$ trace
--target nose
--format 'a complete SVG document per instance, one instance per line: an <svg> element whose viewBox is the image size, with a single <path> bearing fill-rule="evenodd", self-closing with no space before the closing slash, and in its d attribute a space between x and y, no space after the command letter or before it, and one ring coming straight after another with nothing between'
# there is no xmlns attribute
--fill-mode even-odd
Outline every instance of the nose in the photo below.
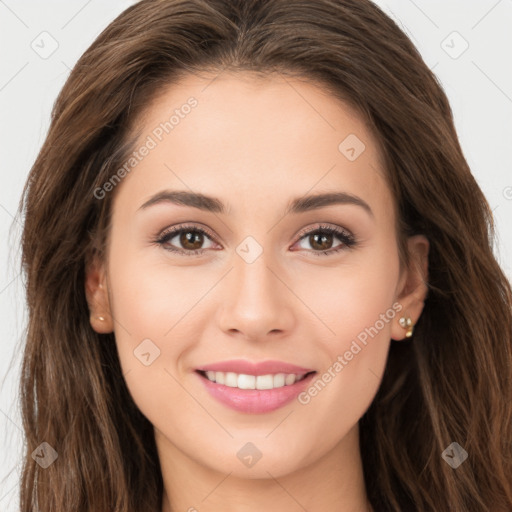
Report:
<svg viewBox="0 0 512 512"><path fill-rule="evenodd" d="M289 288L285 274L276 264L265 257L265 250L256 261L249 263L235 255L233 268L226 277L222 292L224 298L218 312L218 325L223 332L240 336L250 341L262 341L271 336L285 335L293 329L296 317L293 310L294 302L298 302Z"/></svg>

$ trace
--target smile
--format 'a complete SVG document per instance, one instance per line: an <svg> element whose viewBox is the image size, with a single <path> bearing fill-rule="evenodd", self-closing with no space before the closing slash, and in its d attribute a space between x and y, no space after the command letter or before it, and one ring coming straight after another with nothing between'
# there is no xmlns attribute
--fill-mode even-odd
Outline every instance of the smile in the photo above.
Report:
<svg viewBox="0 0 512 512"><path fill-rule="evenodd" d="M208 371L203 373L209 381L224 385L230 387L235 387L239 389L252 389L263 390L274 389L292 385L297 382L303 379L308 374L288 374L282 373L262 375L257 376L245 374L239 374L232 372Z"/></svg>
<svg viewBox="0 0 512 512"><path fill-rule="evenodd" d="M257 363L241 360L233 360L204 366L196 369L196 373L212 398L224 405L241 413L267 413L285 406L295 399L309 384L313 377L317 372L309 369L278 361L269 361Z"/></svg>

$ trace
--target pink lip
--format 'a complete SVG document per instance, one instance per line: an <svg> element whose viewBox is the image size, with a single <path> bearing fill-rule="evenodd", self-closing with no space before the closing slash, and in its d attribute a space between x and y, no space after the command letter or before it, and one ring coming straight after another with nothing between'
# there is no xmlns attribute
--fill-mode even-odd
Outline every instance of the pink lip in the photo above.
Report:
<svg viewBox="0 0 512 512"><path fill-rule="evenodd" d="M267 413L275 410L293 401L310 383L316 372L309 375L292 385L286 385L277 389L263 390L251 389L245 390L212 382L199 372L213 371L226 372L233 372L239 374L255 375L255 376L280 373L295 374L303 374L314 372L313 370L278 361L266 361L258 363L253 363L243 360L232 360L203 366L197 369L196 373L211 396L223 404L239 412L248 413Z"/></svg>
<svg viewBox="0 0 512 512"><path fill-rule="evenodd" d="M209 393L220 402L239 412L248 413L267 413L280 408L294 400L310 383L315 374L312 373L301 380L291 385L269 390L259 390L253 389L245 390L212 382L197 372L197 374Z"/></svg>
<svg viewBox="0 0 512 512"><path fill-rule="evenodd" d="M257 376L269 374L283 373L294 374L306 374L315 370L301 367L280 361L270 360L256 363L245 360L231 360L205 365L197 368L197 370L204 371L210 371L231 372L239 374L244 374Z"/></svg>

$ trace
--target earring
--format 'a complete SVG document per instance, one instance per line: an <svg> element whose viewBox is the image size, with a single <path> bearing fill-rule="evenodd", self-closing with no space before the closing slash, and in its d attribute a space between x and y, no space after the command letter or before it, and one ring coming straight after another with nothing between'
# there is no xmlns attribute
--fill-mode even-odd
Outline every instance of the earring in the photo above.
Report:
<svg viewBox="0 0 512 512"><path fill-rule="evenodd" d="M408 317L400 317L399 322L400 326L407 330L406 334L405 335L408 339L412 336L414 328L413 325L412 320L411 318L407 316Z"/></svg>
<svg viewBox="0 0 512 512"><path fill-rule="evenodd" d="M97 319L101 321L103 321L106 319L102 316L98 316Z"/></svg>

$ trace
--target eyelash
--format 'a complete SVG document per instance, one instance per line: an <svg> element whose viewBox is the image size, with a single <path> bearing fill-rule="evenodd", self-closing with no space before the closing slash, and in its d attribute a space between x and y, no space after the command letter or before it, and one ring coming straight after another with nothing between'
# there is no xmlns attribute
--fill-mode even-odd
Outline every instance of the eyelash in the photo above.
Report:
<svg viewBox="0 0 512 512"><path fill-rule="evenodd" d="M316 228L299 232L298 242L309 235L316 234L331 234L336 236L342 244L334 249L330 249L325 251L318 251L312 250L308 251L318 256L322 255L331 255L337 253L342 250L353 248L357 243L355 237L346 230L341 228L324 225L320 225ZM190 232L199 233L206 236L214 241L215 237L207 229L192 225L180 225L169 229L159 234L154 243L160 246L164 246L167 242L179 234ZM201 254L207 249L186 250L169 247L163 247L168 251L188 256L193 256Z"/></svg>

